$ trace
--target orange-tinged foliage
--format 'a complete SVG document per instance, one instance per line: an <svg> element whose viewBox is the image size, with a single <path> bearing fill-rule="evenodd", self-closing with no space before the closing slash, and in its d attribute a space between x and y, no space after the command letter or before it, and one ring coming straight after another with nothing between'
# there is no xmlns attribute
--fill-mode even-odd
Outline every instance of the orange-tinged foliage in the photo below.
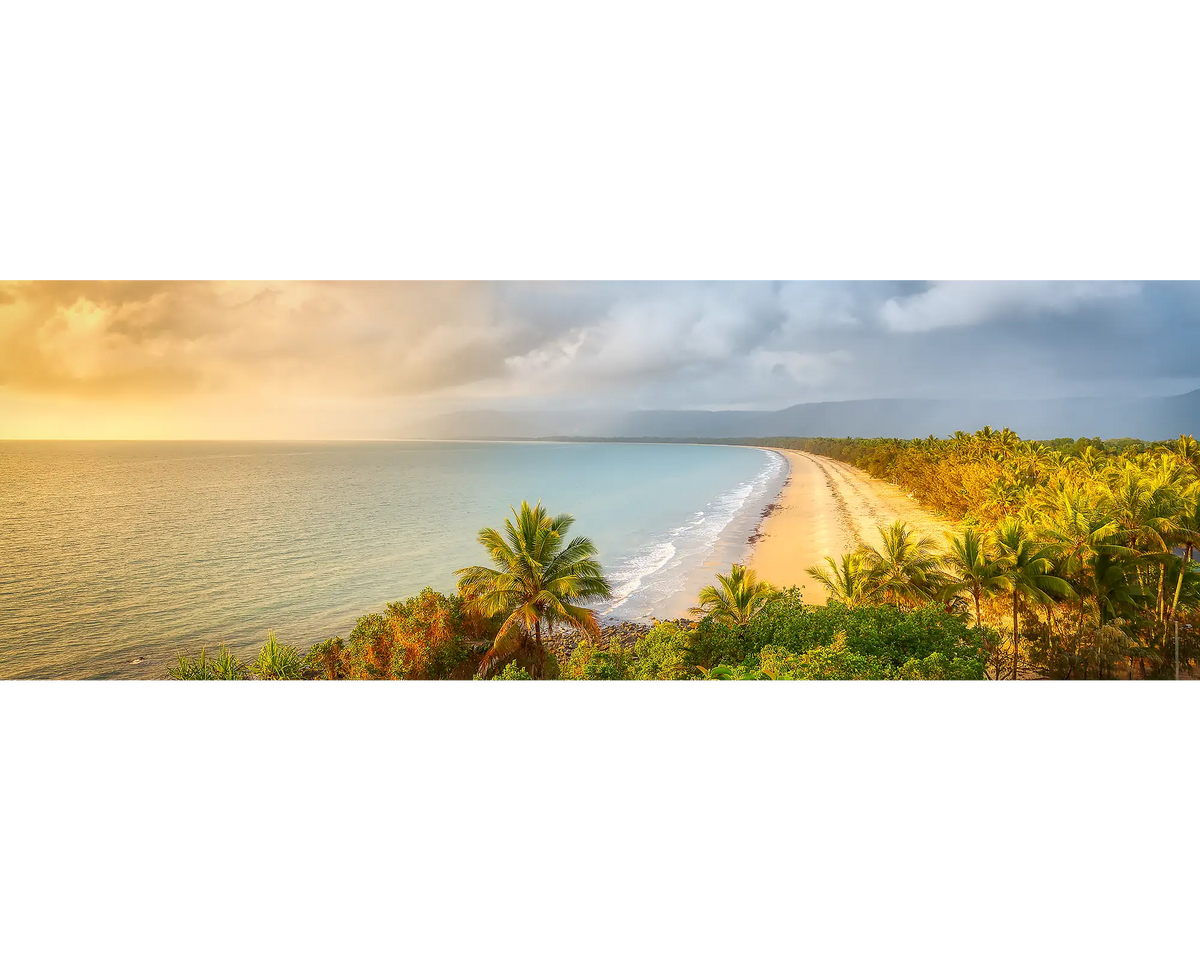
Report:
<svg viewBox="0 0 1200 960"><path fill-rule="evenodd" d="M445 662L449 646L458 644L463 631L461 603L457 598L449 598L427 587L417 596L401 603L389 605L388 614L396 644L395 653L397 672L407 679L432 679L438 674L438 666Z"/></svg>
<svg viewBox="0 0 1200 960"><path fill-rule="evenodd" d="M350 678L360 680L397 679L394 667L397 642L391 620L384 615L373 613L360 618L351 634L349 642L350 660Z"/></svg>

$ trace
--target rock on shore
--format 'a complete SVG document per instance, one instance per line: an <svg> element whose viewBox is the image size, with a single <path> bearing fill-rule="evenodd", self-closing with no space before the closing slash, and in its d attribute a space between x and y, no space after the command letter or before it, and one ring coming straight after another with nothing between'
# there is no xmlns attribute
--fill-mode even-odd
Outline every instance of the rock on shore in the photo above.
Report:
<svg viewBox="0 0 1200 960"><path fill-rule="evenodd" d="M645 636L659 622L667 622L676 624L688 630L695 625L695 620L681 619L666 621L655 620L649 623L629 621L620 621L602 625L599 646L606 648L615 643L628 650L632 650L638 640ZM555 631L553 641L547 643L547 648L560 660L567 660L583 639L583 635L575 629Z"/></svg>

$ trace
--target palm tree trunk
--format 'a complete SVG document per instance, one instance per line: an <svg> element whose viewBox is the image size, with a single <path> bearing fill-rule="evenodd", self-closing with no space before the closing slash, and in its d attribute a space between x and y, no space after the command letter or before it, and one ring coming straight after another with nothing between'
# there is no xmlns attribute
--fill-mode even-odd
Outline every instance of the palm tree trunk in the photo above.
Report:
<svg viewBox="0 0 1200 960"><path fill-rule="evenodd" d="M1013 679L1017 680L1018 662L1018 645L1019 643L1018 628L1017 591L1013 590L1013 597Z"/></svg>
<svg viewBox="0 0 1200 960"><path fill-rule="evenodd" d="M1159 578L1157 612L1161 623L1165 621L1165 593L1164 589L1165 575L1165 564L1159 563L1159 570L1160 574Z"/></svg>
<svg viewBox="0 0 1200 960"><path fill-rule="evenodd" d="M1192 563L1192 545L1188 544L1188 548L1183 554L1183 564L1180 568L1180 581L1175 588L1175 601L1171 605L1171 619L1175 620L1175 614L1180 606L1180 595L1183 591L1183 575Z"/></svg>
<svg viewBox="0 0 1200 960"><path fill-rule="evenodd" d="M975 623L976 627L980 627L981 625L980 600L979 593L977 590L973 592L973 596L975 605L976 619Z"/></svg>
<svg viewBox="0 0 1200 960"><path fill-rule="evenodd" d="M545 649L542 643L541 636L541 619L535 621L534 673L536 673L536 679L542 679L545 656Z"/></svg>
<svg viewBox="0 0 1200 960"><path fill-rule="evenodd" d="M1083 589L1080 589L1079 596L1080 601L1077 627L1076 648L1078 649L1082 642L1082 632L1085 613L1085 605L1086 601Z"/></svg>
<svg viewBox="0 0 1200 960"><path fill-rule="evenodd" d="M1050 656L1049 671L1051 679L1057 679L1056 675L1056 641L1054 629L1053 614L1053 607L1047 604L1047 619L1049 634L1050 646Z"/></svg>

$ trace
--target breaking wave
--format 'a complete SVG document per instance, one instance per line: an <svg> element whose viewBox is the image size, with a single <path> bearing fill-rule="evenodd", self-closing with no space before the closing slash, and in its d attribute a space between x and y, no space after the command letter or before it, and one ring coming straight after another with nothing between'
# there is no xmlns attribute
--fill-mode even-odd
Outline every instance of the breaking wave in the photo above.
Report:
<svg viewBox="0 0 1200 960"><path fill-rule="evenodd" d="M620 560L608 571L613 587L614 599L608 605L596 608L599 615L635 619L649 617L663 602L679 593L684 587L690 573L709 558L726 532L733 534L732 523L744 528L747 539L756 526L761 508L778 492L778 483L786 468L786 459L781 455L769 450L767 462L757 474L710 500L686 520Z"/></svg>

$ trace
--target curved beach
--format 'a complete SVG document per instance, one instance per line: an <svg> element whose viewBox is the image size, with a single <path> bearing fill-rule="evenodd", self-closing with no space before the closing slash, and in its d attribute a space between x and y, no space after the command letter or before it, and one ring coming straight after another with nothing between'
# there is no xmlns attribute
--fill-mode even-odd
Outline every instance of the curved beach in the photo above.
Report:
<svg viewBox="0 0 1200 960"><path fill-rule="evenodd" d="M821 564L826 556L837 557L865 543L878 546L880 541L877 528L901 519L918 532L933 536L940 546L954 525L926 511L895 486L876 479L843 462L805 452L766 447L787 457L790 474L775 504L764 519L747 562L762 577L778 587L799 586L807 603L826 603L826 590L805 571L809 566Z"/></svg>

